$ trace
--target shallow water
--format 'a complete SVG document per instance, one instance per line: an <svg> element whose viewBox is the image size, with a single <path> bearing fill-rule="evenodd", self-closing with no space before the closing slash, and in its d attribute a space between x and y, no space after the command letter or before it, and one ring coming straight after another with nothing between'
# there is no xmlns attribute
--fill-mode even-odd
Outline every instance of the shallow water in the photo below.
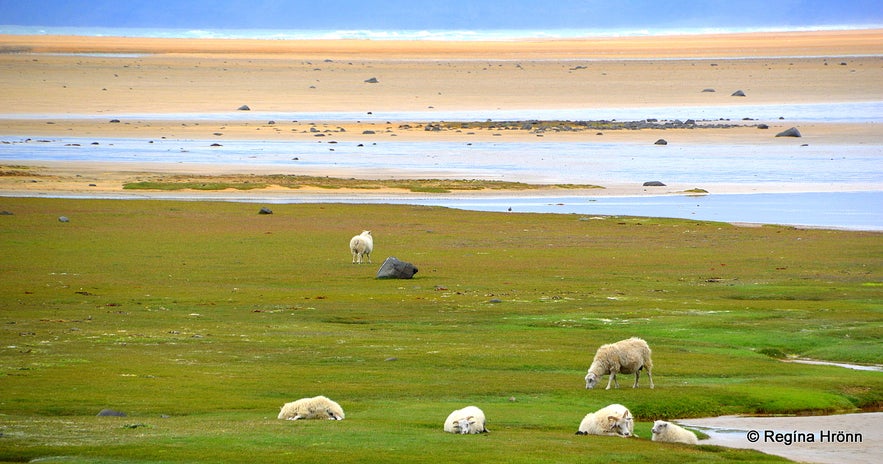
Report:
<svg viewBox="0 0 883 464"><path fill-rule="evenodd" d="M436 108L419 111L325 112L292 112L234 111L219 113L141 113L119 114L4 114L3 118L16 119L106 119L115 118L123 120L250 121L285 120L308 121L356 121L382 123L389 121L424 122L433 121L516 121L539 120L549 121L562 120L578 121L603 120L636 121L652 118L662 120L689 119L718 122L741 121L746 118L760 122L794 123L805 122L871 122L880 121L883 110L883 101L859 101L854 102L790 104L747 104L735 102L725 105L696 105L576 108L568 109L450 110Z"/></svg>
<svg viewBox="0 0 883 464"><path fill-rule="evenodd" d="M558 142L402 142L367 135L363 142L334 143L330 136L314 142L289 141L98 139L81 138L5 139L0 146L0 160L42 160L237 165L243 168L276 167L305 173L331 168L358 177L383 176L384 167L404 171L406 177L437 176L452 178L476 178L535 183L569 183L602 185L612 183L641 183L651 180L702 187L706 184L724 183L745 184L771 183L786 184L876 184L883 187L883 146L849 145L822 145L802 146L798 142L773 145L723 145L701 144L657 146L652 143ZM213 142L223 146L212 147Z"/></svg>
<svg viewBox="0 0 883 464"><path fill-rule="evenodd" d="M543 212L582 214L672 217L705 220L883 231L883 146L802 144L794 140L765 145L731 145L699 144L659 146L648 143L564 142L399 142L382 135L366 136L364 142L333 143L331 136L315 141L174 140L63 138L7 138L0 141L0 162L79 161L225 167L245 174L253 171L323 175L332 170L338 175L365 178L383 177L482 179L532 183L603 185L607 184L638 185L653 180L687 188L705 188L709 196L653 195L653 187L644 189L649 196L631 197L588 196L499 196L466 197L453 195L417 197L377 197L368 193L350 198L337 195L326 198L276 195L268 196L255 192L214 196L224 200L273 202L335 201L425 204L486 211ZM718 194L713 186L722 184L743 185L747 190L782 189L809 193ZM187 194L171 193L164 197L187 198Z"/></svg>
<svg viewBox="0 0 883 464"><path fill-rule="evenodd" d="M701 444L753 449L781 456L801 462L838 464L847 462L855 464L875 464L880 462L880 457L883 453L883 412L823 416L799 417L751 417L729 416L713 418L687 419L677 421L680 425L699 430L710 437L705 440L699 440ZM837 435L841 432L851 440L842 442L825 438Z"/></svg>

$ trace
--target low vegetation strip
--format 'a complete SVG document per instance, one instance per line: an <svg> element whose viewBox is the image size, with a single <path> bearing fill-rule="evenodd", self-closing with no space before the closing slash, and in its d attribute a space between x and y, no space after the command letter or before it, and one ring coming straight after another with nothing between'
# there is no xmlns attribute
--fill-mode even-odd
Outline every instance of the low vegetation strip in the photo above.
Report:
<svg viewBox="0 0 883 464"><path fill-rule="evenodd" d="M487 180L448 179L416 179L412 180L390 179L364 179L290 175L277 175L257 176L174 176L155 178L151 180L126 183L123 188L129 190L222 190L229 189L244 190L261 189L273 186L295 189L306 187L312 187L326 189L351 189L364 190L397 189L426 193L449 193L454 191L505 190L527 190L548 188L573 189L594 189L603 187L592 185L566 184L529 184L525 183Z"/></svg>

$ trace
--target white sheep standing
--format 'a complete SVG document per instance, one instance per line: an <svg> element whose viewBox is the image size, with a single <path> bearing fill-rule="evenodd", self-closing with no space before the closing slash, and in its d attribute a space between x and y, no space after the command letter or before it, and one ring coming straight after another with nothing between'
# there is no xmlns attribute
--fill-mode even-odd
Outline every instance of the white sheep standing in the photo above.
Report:
<svg viewBox="0 0 883 464"><path fill-rule="evenodd" d="M651 351L648 345L643 339L634 337L614 343L602 345L597 351L585 378L587 390L593 388L606 373L610 375L606 389L611 389L611 382L619 389L619 385L616 377L617 373L628 374L635 373L635 379L633 389L637 387L641 369L645 369L650 382L650 388L653 388Z"/></svg>
<svg viewBox="0 0 883 464"><path fill-rule="evenodd" d="M339 404L324 396L318 396L309 398L302 398L298 400L284 404L277 418L289 420L316 419L343 420L345 416L343 410Z"/></svg>
<svg viewBox="0 0 883 464"><path fill-rule="evenodd" d="M373 250L373 238L370 231L366 230L359 235L354 236L350 241L350 251L351 249L354 264L360 264L363 262L363 258L366 258L368 263L371 263L370 255Z"/></svg>
<svg viewBox="0 0 883 464"><path fill-rule="evenodd" d="M666 421L658 420L654 422L652 430L652 441L682 443L694 445L698 444L698 438L694 433L678 425Z"/></svg>
<svg viewBox="0 0 883 464"><path fill-rule="evenodd" d="M476 406L469 406L453 411L446 419L444 425L444 431L457 434L470 434L487 433L486 422L486 418L484 412Z"/></svg>
<svg viewBox="0 0 883 464"><path fill-rule="evenodd" d="M630 411L624 406L620 404L611 404L597 411L587 414L580 423L577 435L593 435L616 436L626 438L634 435L634 420Z"/></svg>

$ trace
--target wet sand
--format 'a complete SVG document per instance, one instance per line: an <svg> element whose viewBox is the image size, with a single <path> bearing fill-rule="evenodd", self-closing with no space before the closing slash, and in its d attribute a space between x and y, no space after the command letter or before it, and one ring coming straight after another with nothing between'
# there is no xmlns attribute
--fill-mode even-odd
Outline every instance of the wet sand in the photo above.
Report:
<svg viewBox="0 0 883 464"><path fill-rule="evenodd" d="M598 141L598 131L552 131L539 135L530 131L489 129L426 131L419 121L378 121L368 116L390 112L561 110L591 108L672 107L688 105L721 106L883 101L883 30L689 36L608 38L495 42L443 42L332 40L147 39L100 37L0 36L0 142L28 137L62 138L67 137L230 140L316 140L314 131L327 132L337 140L478 141ZM49 191L72 189L84 178L94 179L97 185L120 185L133 174L229 174L229 166L212 168L153 164L127 165L80 163L74 165L30 163ZM676 139L678 144L775 144L771 133L791 127L790 121L776 121L762 134L747 120L744 128L688 130L603 131L604 143L627 143L650 138ZM810 143L883 145L883 134L877 122L802 125ZM363 113L366 121L262 120L260 115L278 113ZM0 190L35 192L17 176L0 175ZM382 177L411 176L393 166L373 173ZM143 119L117 119L122 115L149 115ZM250 108L247 119L237 109L244 104ZM196 113L213 115L207 119L187 117ZM604 184L606 193L615 192L618 186ZM745 97L730 96L741 89ZM337 175L331 167L323 175ZM363 131L376 132L368 139Z"/></svg>

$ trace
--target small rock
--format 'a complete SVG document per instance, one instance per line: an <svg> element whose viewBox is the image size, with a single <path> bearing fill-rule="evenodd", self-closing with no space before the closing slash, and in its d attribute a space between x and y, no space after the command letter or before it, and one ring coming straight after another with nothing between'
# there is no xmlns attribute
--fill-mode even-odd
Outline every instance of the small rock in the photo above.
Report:
<svg viewBox="0 0 883 464"><path fill-rule="evenodd" d="M259 214L273 214L272 210L266 207L262 207L259 211Z"/></svg>
<svg viewBox="0 0 883 464"><path fill-rule="evenodd" d="M66 223L70 221L68 217L64 216L60 216L58 219L59 222Z"/></svg>
<svg viewBox="0 0 883 464"><path fill-rule="evenodd" d="M378 79L375 76L364 81L366 83L379 83Z"/></svg>
<svg viewBox="0 0 883 464"><path fill-rule="evenodd" d="M237 110L242 111L250 111L250 107L247 105L243 105L238 108L237 109Z"/></svg>
<svg viewBox="0 0 883 464"><path fill-rule="evenodd" d="M648 187L648 186L657 187L662 187L667 185L662 182L658 181L648 181L643 183L643 186Z"/></svg>
<svg viewBox="0 0 883 464"><path fill-rule="evenodd" d="M740 97L745 97L746 95L742 90L738 90L731 94L731 96Z"/></svg>
<svg viewBox="0 0 883 464"><path fill-rule="evenodd" d="M712 88L706 88L701 91L704 93L712 93L716 92L716 90Z"/></svg>
<svg viewBox="0 0 883 464"><path fill-rule="evenodd" d="M659 139L655 142L653 143L656 145L666 145L669 143L664 139Z"/></svg>

